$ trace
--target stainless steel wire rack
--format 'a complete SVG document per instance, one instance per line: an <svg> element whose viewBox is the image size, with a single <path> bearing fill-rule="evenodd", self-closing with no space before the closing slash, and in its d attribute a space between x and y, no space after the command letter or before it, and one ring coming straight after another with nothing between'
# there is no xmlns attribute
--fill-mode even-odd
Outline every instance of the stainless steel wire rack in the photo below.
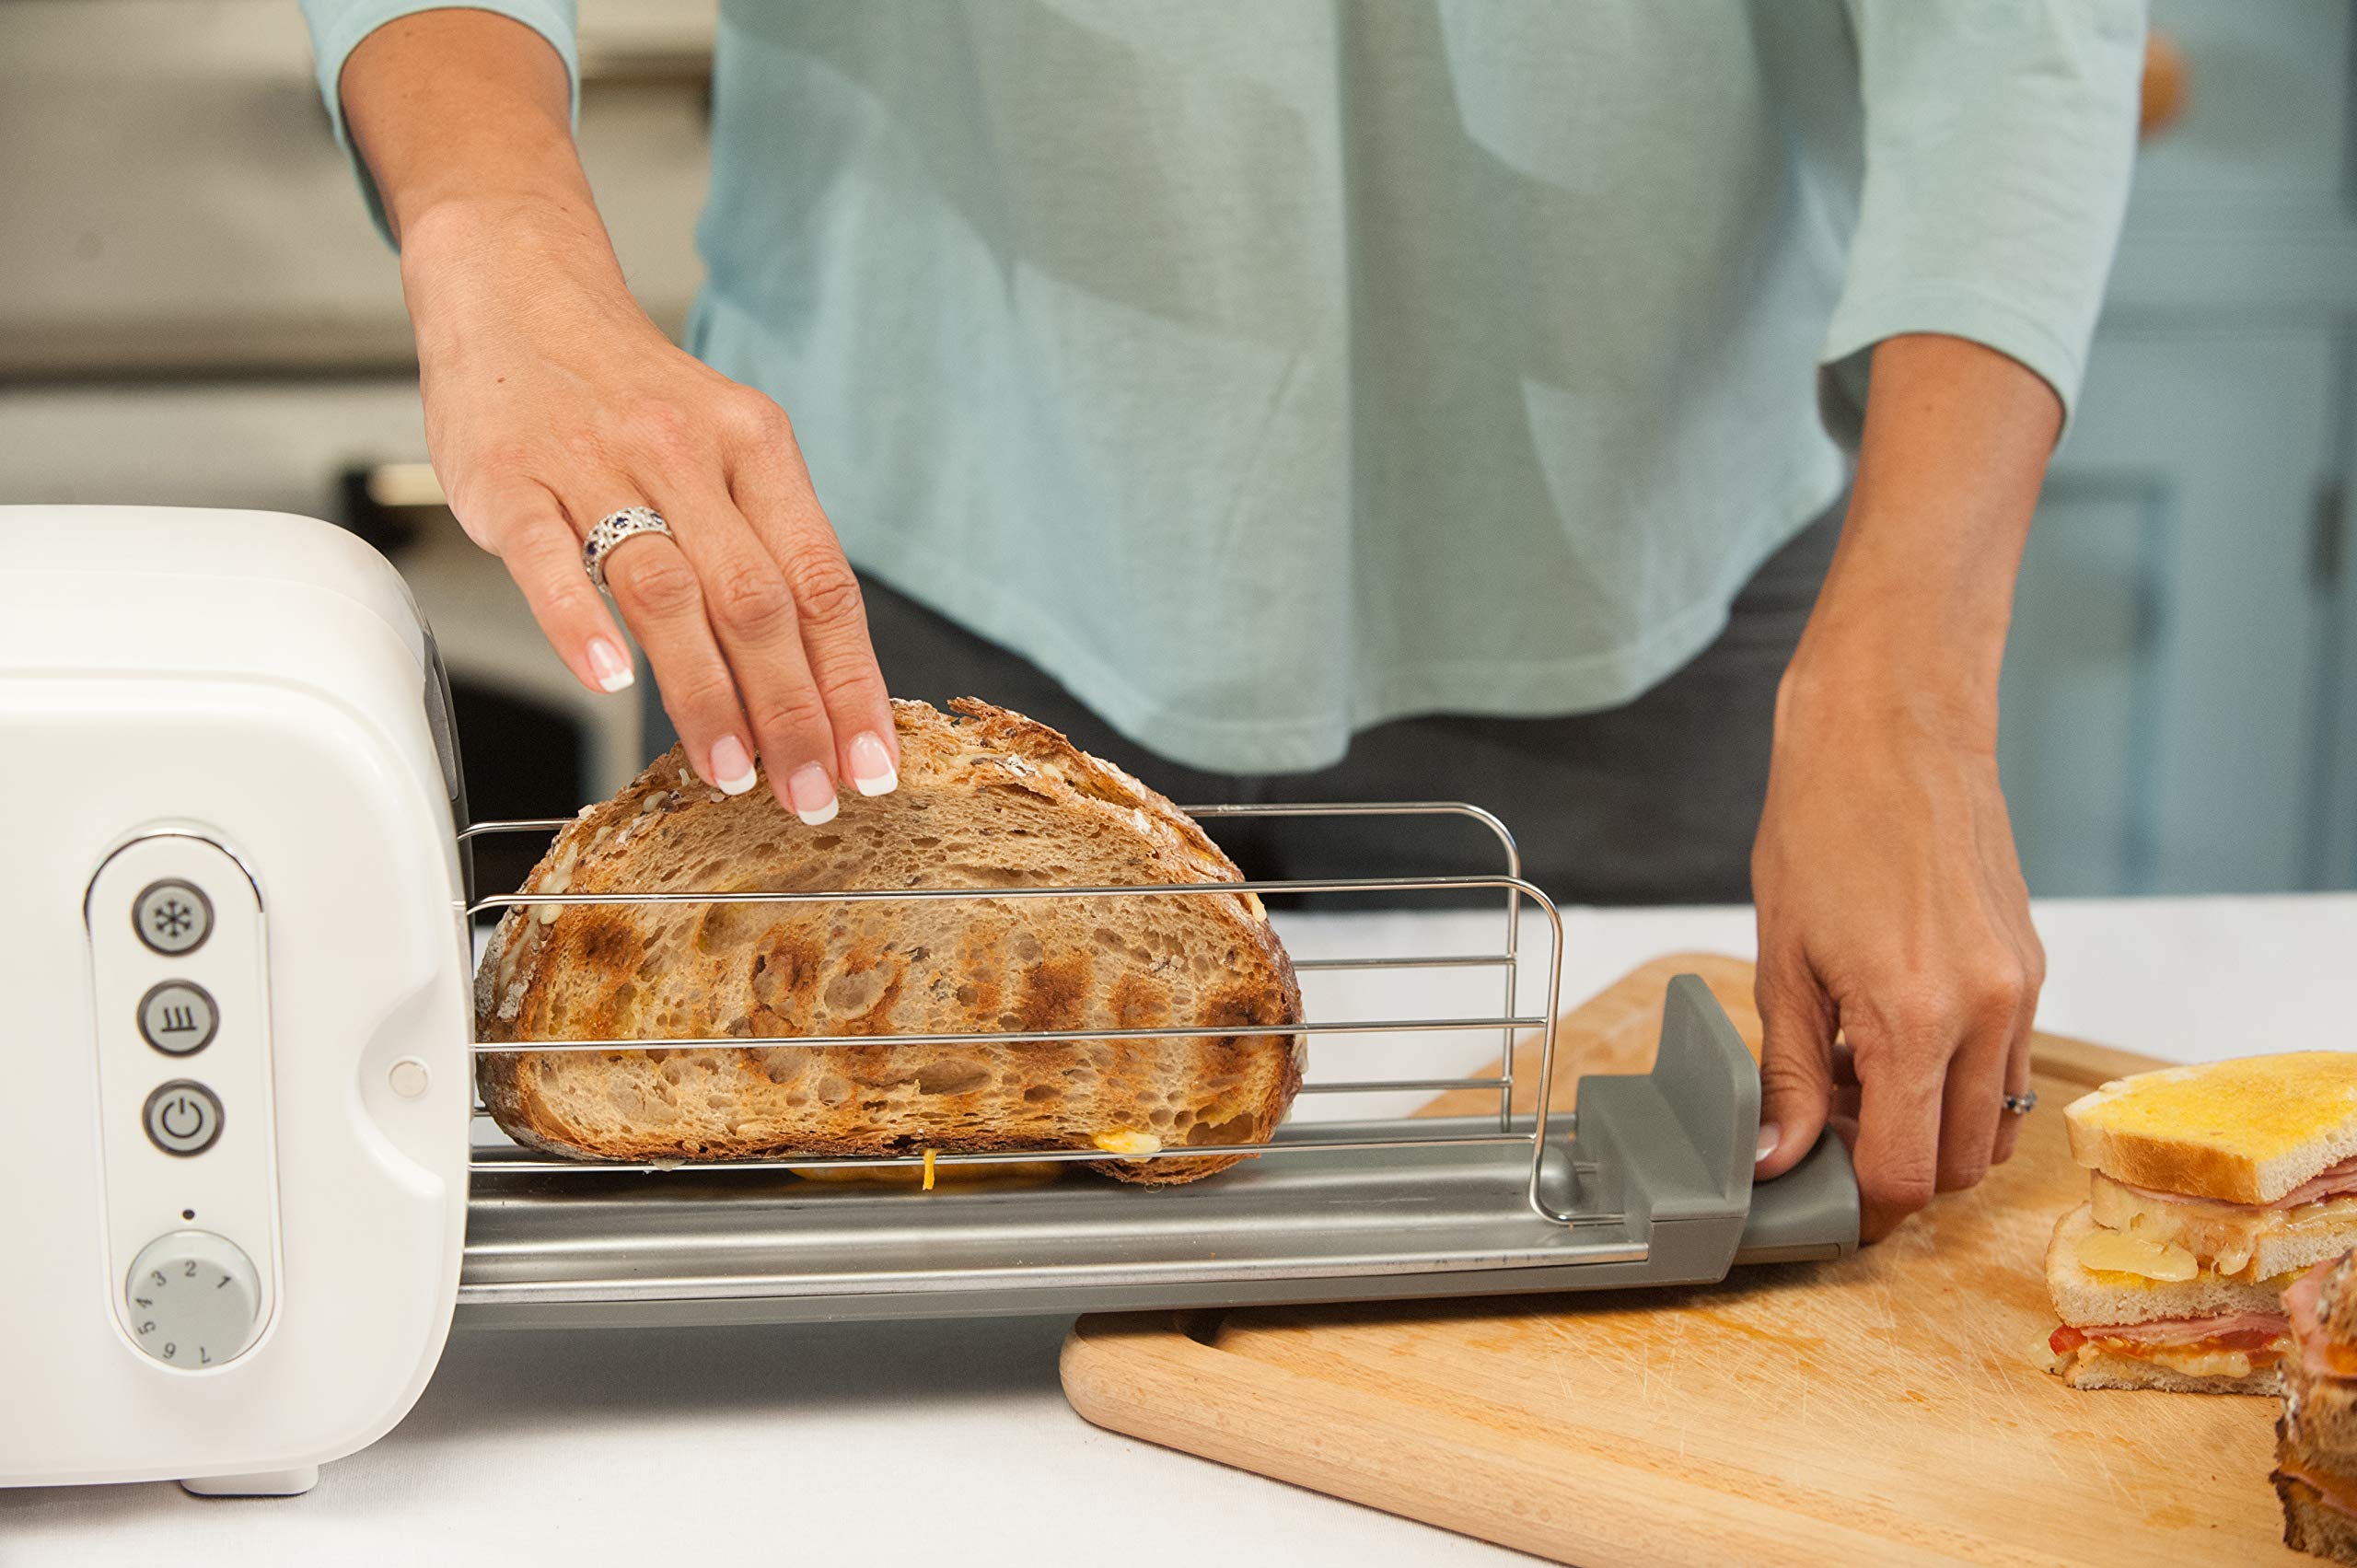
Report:
<svg viewBox="0 0 2357 1568"><path fill-rule="evenodd" d="M1181 807L1200 820L1363 817L1473 821L1496 838L1501 868L1483 875L1267 879L1213 883L722 892L514 892L472 900L469 918L527 906L1071 900L1261 894L1326 898L1495 895L1504 916L1495 947L1474 952L1295 957L1301 975L1495 970L1502 979L1494 1014L1440 1007L1422 1016L1306 1017L1299 1023L836 1036L552 1040L475 1044L476 1053L1128 1042L1217 1035L1306 1038L1317 1061L1365 1037L1497 1037L1499 1073L1321 1078L1304 1085L1306 1095L1494 1094L1495 1110L1481 1115L1291 1121L1268 1144L1173 1146L1116 1155L1099 1147L794 1156L691 1163L553 1159L504 1142L479 1114L461 1307L528 1322L705 1321L1231 1304L1249 1300L1447 1295L1724 1274L1747 1220L1757 1086L1747 1054L1698 982L1685 1000L1701 1041L1679 1049L1674 1005L1662 1058L1639 1099L1582 1086L1625 1112L1583 1139L1562 1136L1569 1118L1551 1111L1564 938L1562 915L1543 889L1524 879L1513 834L1489 811L1459 802L1225 805ZM1248 1156L1222 1175L1167 1191L1099 1182L913 1190L796 1180L825 1170L1049 1165ZM1520 930L1527 908L1544 922L1537 1006L1517 1011L1527 952ZM1664 1250L1656 1216L1679 1217L1680 1205L1713 1223L1708 1245ZM1516 1113L1515 1044L1527 1032L1539 1045L1531 1111ZM476 823L459 836L554 832L569 818ZM1808 1238L1771 1223L1762 1245L1782 1257ZM1815 1199L1809 1215L1840 1231Z"/></svg>

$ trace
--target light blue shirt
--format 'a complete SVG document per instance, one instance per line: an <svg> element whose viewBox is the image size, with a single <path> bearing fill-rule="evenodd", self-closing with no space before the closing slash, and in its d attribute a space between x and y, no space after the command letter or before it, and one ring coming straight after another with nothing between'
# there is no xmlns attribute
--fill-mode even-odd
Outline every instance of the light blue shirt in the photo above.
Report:
<svg viewBox="0 0 2357 1568"><path fill-rule="evenodd" d="M1704 648L1751 570L1840 493L1872 343L1898 332L1947 332L1991 345L2074 397L2129 185L2144 23L2138 0L723 0L716 52L714 176L699 238L708 271L688 346L790 412L820 498L857 566L1041 665L1122 731L1187 764L1235 772L1306 769L1337 760L1354 729L1421 711L1561 714L1623 703ZM411 0L306 0L331 110L344 54ZM569 3L499 0L499 9L542 31L574 65Z"/></svg>

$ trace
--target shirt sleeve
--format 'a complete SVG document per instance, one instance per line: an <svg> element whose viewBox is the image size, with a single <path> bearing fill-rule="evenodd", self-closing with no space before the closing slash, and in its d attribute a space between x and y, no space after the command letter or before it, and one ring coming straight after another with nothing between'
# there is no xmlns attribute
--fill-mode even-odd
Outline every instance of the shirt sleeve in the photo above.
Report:
<svg viewBox="0 0 2357 1568"><path fill-rule="evenodd" d="M336 142L348 155L372 219L390 242L390 234L376 183L351 142L341 102L340 77L348 56L372 31L399 17L431 10L455 8L482 10L507 17L535 29L555 48L565 67L571 90L572 116L577 130L579 88L575 0L496 0L454 7L443 0L299 0L315 55L316 75Z"/></svg>
<svg viewBox="0 0 2357 1568"><path fill-rule="evenodd" d="M1863 421L1869 350L1884 337L1937 331L1975 341L2017 360L2052 386L2071 417L2126 204L2134 152L2145 18L2143 0L1847 0L1856 46L1864 115L1864 180L1846 276L1821 353L1820 399L1830 432L1853 447Z"/></svg>

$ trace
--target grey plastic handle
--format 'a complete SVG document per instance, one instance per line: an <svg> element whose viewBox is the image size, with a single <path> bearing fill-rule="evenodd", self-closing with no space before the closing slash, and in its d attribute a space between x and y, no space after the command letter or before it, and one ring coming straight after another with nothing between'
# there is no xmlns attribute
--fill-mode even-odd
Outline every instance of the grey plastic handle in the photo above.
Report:
<svg viewBox="0 0 2357 1568"><path fill-rule="evenodd" d="M1858 1245L1858 1202L1853 1172L1838 1138L1826 1137L1794 1169L1772 1183L1751 1180L1760 1113L1758 1066L1706 983L1691 974L1673 977L1666 993L1659 1049L1649 1074L1584 1076L1579 1086L1577 1145L1580 1157L1617 1184L1617 1199L1628 1224L1648 1242L1647 1280L1659 1283L1719 1280L1736 1262L1792 1261L1848 1256Z"/></svg>
<svg viewBox="0 0 2357 1568"><path fill-rule="evenodd" d="M1849 1152L1842 1140L1829 1128L1798 1164L1775 1180L1754 1184L1750 1207L1734 1260L1736 1265L1829 1260L1851 1256L1859 1247L1860 1194Z"/></svg>

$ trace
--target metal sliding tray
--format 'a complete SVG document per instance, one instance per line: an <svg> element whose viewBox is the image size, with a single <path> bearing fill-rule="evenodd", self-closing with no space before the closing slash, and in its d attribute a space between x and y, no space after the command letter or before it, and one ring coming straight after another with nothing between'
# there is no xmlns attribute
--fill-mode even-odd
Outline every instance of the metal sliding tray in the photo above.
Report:
<svg viewBox="0 0 2357 1568"><path fill-rule="evenodd" d="M1230 1147L1177 1142L1123 1160L1246 1156L1236 1167L1184 1187L1127 1186L1069 1167L1108 1158L1105 1147L968 1152L911 1150L691 1164L584 1162L520 1150L479 1119L459 1306L463 1321L519 1326L741 1322L956 1316L1458 1295L1716 1281L1736 1262L1839 1257L1856 1246L1857 1194L1843 1149L1829 1138L1793 1173L1756 1191L1750 1179L1759 1109L1756 1064L1705 985L1685 976L1668 988L1658 1059L1649 1074L1584 1077L1575 1117L1550 1113L1564 923L1546 892L1523 879L1511 834L1480 807L1445 802L1188 807L1200 819L1385 817L1407 827L1470 823L1494 836L1504 863L1498 875L1077 887L512 894L473 901L470 913L592 904L667 905L970 900L1003 911L1036 900L1492 896L1504 902L1504 931L1493 947L1469 953L1295 955L1307 1014L1298 1024L761 1039L761 1050L1104 1042L1109 1049L1206 1034L1292 1037L1310 1043L1313 1072L1304 1096L1370 1095L1397 1104L1445 1089L1494 1094L1495 1110L1479 1117L1292 1121L1269 1144ZM1387 1040L1432 1053L1486 1032L1498 1040L1499 1076L1463 1077L1459 1056L1399 1072L1326 1074ZM544 1040L477 1044L477 1052L745 1049L746 1039ZM1516 1095L1514 1044L1525 1032L1538 1043L1536 1082ZM934 1191L848 1179L881 1170L948 1178ZM1378 993L1412 1003L1398 1016L1370 1016L1345 1003ZM1499 981L1497 1011L1468 1015L1465 984L1482 989ZM563 820L481 824L461 834L555 830ZM1544 921L1536 953L1519 940L1525 911Z"/></svg>
<svg viewBox="0 0 2357 1568"><path fill-rule="evenodd" d="M1667 995L1660 1055L1651 1074L1584 1078L1576 1136L1556 1138L1541 1161L1540 1195L1558 1220L1526 1202L1534 1122L1517 1117L1503 1139L1492 1117L1288 1127L1268 1155L1190 1188L1120 1187L1077 1172L1035 1184L885 1189L808 1182L784 1169L550 1170L537 1157L482 1150L475 1171L459 1303L462 1322L476 1326L631 1326L963 1316L1481 1295L1715 1282L1734 1264L1841 1257L1856 1246L1856 1191L1841 1144L1830 1138L1785 1179L1754 1188L1748 1175L1758 1115L1757 1071L1732 1027L1701 981L1681 976Z"/></svg>

